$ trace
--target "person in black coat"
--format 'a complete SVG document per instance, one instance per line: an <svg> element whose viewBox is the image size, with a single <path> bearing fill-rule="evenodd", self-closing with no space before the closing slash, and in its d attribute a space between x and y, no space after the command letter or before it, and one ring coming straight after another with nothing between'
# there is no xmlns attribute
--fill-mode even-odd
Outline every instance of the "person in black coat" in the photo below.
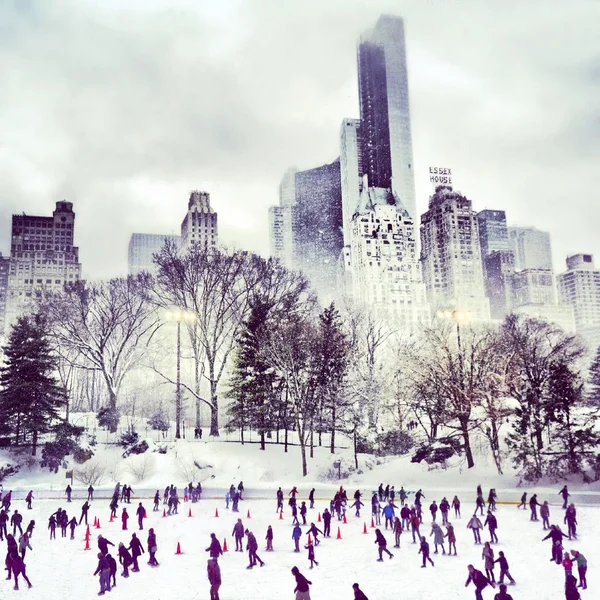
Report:
<svg viewBox="0 0 600 600"><path fill-rule="evenodd" d="M421 538L419 551L417 552L422 554L422 563L421 568L426 568L428 560L431 564L433 568L434 563L430 556L430 547L424 535Z"/></svg>
<svg viewBox="0 0 600 600"><path fill-rule="evenodd" d="M98 564L96 569L93 575L99 575L100 591L97 595L104 595L106 591L111 591L110 580L110 564L107 556L100 552L97 556L98 556Z"/></svg>
<svg viewBox="0 0 600 600"><path fill-rule="evenodd" d="M1 541L8 535L7 530L8 515L4 509L0 510L0 541Z"/></svg>
<svg viewBox="0 0 600 600"><path fill-rule="evenodd" d="M378 561L383 561L383 552L387 553L390 559L394 556L387 548L387 541L385 537L378 528L375 530L376 538L374 543L378 545L378 554L379 556Z"/></svg>
<svg viewBox="0 0 600 600"><path fill-rule="evenodd" d="M205 551L209 552L211 558L216 559L220 558L218 557L224 554L221 545L219 541L216 537L216 533L210 533L211 540L210 545Z"/></svg>
<svg viewBox="0 0 600 600"><path fill-rule="evenodd" d="M153 510L154 512L159 511L160 497L160 491L158 490L156 490L156 492L154 496L154 503Z"/></svg>
<svg viewBox="0 0 600 600"><path fill-rule="evenodd" d="M207 562L207 574L209 581L211 585L210 590L210 600L219 600L219 596L218 592L221 584L221 573L220 568L216 559L209 559Z"/></svg>
<svg viewBox="0 0 600 600"><path fill-rule="evenodd" d="M310 492L309 493L309 497L310 507L311 509L314 508L314 502L315 488L312 488Z"/></svg>
<svg viewBox="0 0 600 600"><path fill-rule="evenodd" d="M9 569L10 574L11 570L14 577L15 586L14 584L14 589L17 590L19 589L18 584L18 578L21 574L27 583L30 589L32 585L26 573L26 566L24 562L22 557L17 554L11 554L9 560L8 558L10 564Z"/></svg>
<svg viewBox="0 0 600 600"><path fill-rule="evenodd" d="M326 508L323 513L322 517L323 521L323 537L330 537L331 518L331 514L327 508Z"/></svg>
<svg viewBox="0 0 600 600"><path fill-rule="evenodd" d="M537 498L537 494L533 494L529 501L530 512L531 512L530 516L530 520L533 521L537 521L539 520L537 514L537 506L541 506L538 501Z"/></svg>
<svg viewBox="0 0 600 600"><path fill-rule="evenodd" d="M247 529L246 528L245 532L247 539L247 548L249 555L249 564L247 568L252 569L258 561L262 568L265 564L263 560L257 555L258 545L256 538L252 532Z"/></svg>
<svg viewBox="0 0 600 600"><path fill-rule="evenodd" d="M74 536L75 529L77 525L77 521L76 517L74 517L69 521L68 525L70 529L70 538L71 540L75 539Z"/></svg>
<svg viewBox="0 0 600 600"><path fill-rule="evenodd" d="M483 526L487 525L489 530L490 536L490 543L498 543L498 538L496 532L498 525L496 516L489 510Z"/></svg>
<svg viewBox="0 0 600 600"><path fill-rule="evenodd" d="M139 530L143 530L143 520L145 516L146 512L141 502L140 502L136 512L138 523Z"/></svg>
<svg viewBox="0 0 600 600"><path fill-rule="evenodd" d="M160 566L156 559L157 545L157 539L153 528L150 528L147 543L149 555L149 560L148 564L151 566Z"/></svg>
<svg viewBox="0 0 600 600"><path fill-rule="evenodd" d="M90 506L87 500L85 502L82 507L81 512L79 523L80 525L84 520L86 525L88 525L88 513Z"/></svg>
<svg viewBox="0 0 600 600"><path fill-rule="evenodd" d="M15 510L12 517L10 521L10 523L13 527L13 536L17 535L16 534L16 530L18 527L21 536L23 533L21 525L23 516L17 511L19 510Z"/></svg>
<svg viewBox="0 0 600 600"><path fill-rule="evenodd" d="M119 561L123 568L122 576L125 578L129 577L129 573L128 570L132 563L132 557L130 553L123 543L119 543L118 551Z"/></svg>
<svg viewBox="0 0 600 600"><path fill-rule="evenodd" d="M471 582L475 585L475 596L476 600L483 600L481 592L487 585L491 585L495 589L495 584L489 581L482 572L474 568L474 566L470 564L468 568L469 575L464 587L468 587Z"/></svg>
<svg viewBox="0 0 600 600"><path fill-rule="evenodd" d="M312 582L306 579L300 572L298 568L295 566L290 570L294 576L296 580L296 586L294 590L296 594L296 598L300 600L310 600L309 586L312 585Z"/></svg>
<svg viewBox="0 0 600 600"><path fill-rule="evenodd" d="M99 535L98 538L98 547L100 551L103 555L107 555L108 553L108 547L109 545L114 547L114 544L107 539L105 538L101 535Z"/></svg>
<svg viewBox="0 0 600 600"><path fill-rule="evenodd" d="M244 531L245 529L241 518L238 518L233 528L232 537L235 537L235 552L243 552L243 545Z"/></svg>
<svg viewBox="0 0 600 600"><path fill-rule="evenodd" d="M110 580L112 580L112 586L116 588L116 581L117 563L113 556L110 553L105 556L108 560L110 574L109 575Z"/></svg>
<svg viewBox="0 0 600 600"><path fill-rule="evenodd" d="M354 593L354 600L368 600L367 596L366 596L362 590L360 590L359 585L358 583L354 583L352 586Z"/></svg>
<svg viewBox="0 0 600 600"><path fill-rule="evenodd" d="M5 561L6 566L8 571L8 575L7 579L10 579L12 572L9 559L12 555L18 554L18 546L17 542L15 538L11 533L6 536L7 546L7 553Z"/></svg>
<svg viewBox="0 0 600 600"><path fill-rule="evenodd" d="M135 533L133 533L128 550L130 550L132 559L133 566L132 571L135 572L139 572L139 567L138 560L139 556L145 552L141 542L137 537Z"/></svg>

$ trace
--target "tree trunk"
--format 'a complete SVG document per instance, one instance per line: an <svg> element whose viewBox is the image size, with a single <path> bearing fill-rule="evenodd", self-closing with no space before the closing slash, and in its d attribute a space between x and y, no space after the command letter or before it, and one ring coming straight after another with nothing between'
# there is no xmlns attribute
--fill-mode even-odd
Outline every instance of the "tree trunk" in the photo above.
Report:
<svg viewBox="0 0 600 600"><path fill-rule="evenodd" d="M287 422L284 426L284 452L287 453L288 451L288 433Z"/></svg>
<svg viewBox="0 0 600 600"><path fill-rule="evenodd" d="M301 454L302 468L302 474L304 478L307 474L307 465L306 450L306 446L304 436L304 432L302 432L299 420L296 428L299 440Z"/></svg>
<svg viewBox="0 0 600 600"><path fill-rule="evenodd" d="M209 436L219 437L219 423L218 406L217 383L213 378L210 382L211 392L211 404L210 409L211 413L210 417L211 417L210 431Z"/></svg>
<svg viewBox="0 0 600 600"><path fill-rule="evenodd" d="M38 438L38 434L37 430L33 430L32 441L32 456L36 456L37 450Z"/></svg>
<svg viewBox="0 0 600 600"><path fill-rule="evenodd" d="M330 447L330 453L333 454L335 453L335 443L336 421L336 407L334 402L332 408L332 424L331 428Z"/></svg>
<svg viewBox="0 0 600 600"><path fill-rule="evenodd" d="M464 444L465 455L467 460L467 467L471 469L474 465L474 462L470 440L469 429L468 431L469 422L468 418L461 417L459 421Z"/></svg>
<svg viewBox="0 0 600 600"><path fill-rule="evenodd" d="M241 445L244 445L245 442L244 437L244 430L243 423L240 428L240 439Z"/></svg>
<svg viewBox="0 0 600 600"><path fill-rule="evenodd" d="M355 427L353 434L353 448L355 465L355 469L358 470L358 466L357 445L357 431Z"/></svg>
<svg viewBox="0 0 600 600"><path fill-rule="evenodd" d="M261 431L260 434L260 450L264 451L265 449L265 435L264 431Z"/></svg>
<svg viewBox="0 0 600 600"><path fill-rule="evenodd" d="M310 440L310 459L314 458L314 430L312 420L311 418Z"/></svg>
<svg viewBox="0 0 600 600"><path fill-rule="evenodd" d="M194 387L196 395L195 422L195 426L200 429L201 425L201 402L199 398L200 396L200 369L199 362L196 357L194 352Z"/></svg>

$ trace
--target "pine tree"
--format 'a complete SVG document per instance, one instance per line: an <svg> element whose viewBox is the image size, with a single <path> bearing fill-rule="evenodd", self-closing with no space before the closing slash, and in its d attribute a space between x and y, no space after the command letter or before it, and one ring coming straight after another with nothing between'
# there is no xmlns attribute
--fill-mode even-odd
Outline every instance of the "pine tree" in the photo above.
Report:
<svg viewBox="0 0 600 600"><path fill-rule="evenodd" d="M14 443L18 444L30 439L32 447L32 455L36 456L39 435L49 432L59 417L58 411L66 401L64 390L56 378L56 361L52 354L51 347L48 341L44 320L40 314L21 316L12 327L4 350L5 364L0 370L0 421L4 424L8 434L13 437Z"/></svg>
<svg viewBox="0 0 600 600"><path fill-rule="evenodd" d="M596 353L596 355L589 370L589 388L587 396L588 403L600 407L600 346Z"/></svg>
<svg viewBox="0 0 600 600"><path fill-rule="evenodd" d="M551 367L551 371L549 379L549 392L545 407L550 431L550 458L548 466L549 474L561 478L568 474L582 473L585 459L592 456L600 440L599 436L595 430L595 422L597 415L597 410L591 410L584 405L583 383L579 374L575 372L564 362L559 362Z"/></svg>

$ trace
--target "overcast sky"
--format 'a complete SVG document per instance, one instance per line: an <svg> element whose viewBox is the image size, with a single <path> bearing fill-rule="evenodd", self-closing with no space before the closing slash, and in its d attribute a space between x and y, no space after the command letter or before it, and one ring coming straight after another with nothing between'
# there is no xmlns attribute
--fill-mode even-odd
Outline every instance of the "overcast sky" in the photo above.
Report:
<svg viewBox="0 0 600 600"><path fill-rule="evenodd" d="M128 239L132 232L178 233L191 189L207 189L219 216L219 234L222 242L268 254L268 206L278 203L278 184L287 167L310 168L335 159L339 152L339 128L342 118L358 116L355 41L384 12L405 17L418 208L425 211L429 193L428 166L452 167L456 187L473 200L475 209L505 209L510 224L533 225L552 232L555 267L562 271L566 253L593 252L600 264L600 3L596 0L515 0L44 0L1 0L0 9L0 250L9 252L11 213L51 214L56 200L73 200L77 216L75 233L85 276L106 277L126 272Z"/></svg>

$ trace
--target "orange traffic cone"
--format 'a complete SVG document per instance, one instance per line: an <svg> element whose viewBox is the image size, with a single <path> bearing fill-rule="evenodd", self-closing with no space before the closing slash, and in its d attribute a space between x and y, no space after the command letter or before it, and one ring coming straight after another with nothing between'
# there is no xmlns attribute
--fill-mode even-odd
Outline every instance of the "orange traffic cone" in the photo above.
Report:
<svg viewBox="0 0 600 600"><path fill-rule="evenodd" d="M366 522L364 522L363 530L363 534L367 534L368 533L367 529Z"/></svg>
<svg viewBox="0 0 600 600"><path fill-rule="evenodd" d="M223 552L227 552L228 550L227 543L226 539L224 539L223 548L222 547Z"/></svg>
<svg viewBox="0 0 600 600"><path fill-rule="evenodd" d="M338 529L336 539L341 539L341 534L340 527L338 527Z"/></svg>
<svg viewBox="0 0 600 600"><path fill-rule="evenodd" d="M283 520L283 511L280 511L279 516L279 520Z"/></svg>
<svg viewBox="0 0 600 600"><path fill-rule="evenodd" d="M192 514L191 507L188 512L188 517L192 517Z"/></svg>
<svg viewBox="0 0 600 600"><path fill-rule="evenodd" d="M163 518L166 518L167 517L166 510L167 509L163 509Z"/></svg>
<svg viewBox="0 0 600 600"><path fill-rule="evenodd" d="M250 511L248 508L247 514L247 518L250 519L251 517Z"/></svg>
<svg viewBox="0 0 600 600"><path fill-rule="evenodd" d="M147 514L146 509L144 509L144 513L143 518L145 519L147 518Z"/></svg>
<svg viewBox="0 0 600 600"><path fill-rule="evenodd" d="M375 527L374 519L372 517L371 522L371 523L370 527L373 528Z"/></svg>
<svg viewBox="0 0 600 600"><path fill-rule="evenodd" d="M97 527L97 517L94 517L94 519L93 526L96 527Z"/></svg>
<svg viewBox="0 0 600 600"><path fill-rule="evenodd" d="M309 532L308 534L308 540L307 544L311 544L311 537Z"/></svg>
<svg viewBox="0 0 600 600"><path fill-rule="evenodd" d="M186 493L184 496L184 502L188 502L188 496Z"/></svg>
<svg viewBox="0 0 600 600"><path fill-rule="evenodd" d="M218 508L215 510L215 517L219 517Z"/></svg>
<svg viewBox="0 0 600 600"><path fill-rule="evenodd" d="M90 539L90 530L89 525L88 523L86 530L85 539L88 540Z"/></svg>
<svg viewBox="0 0 600 600"><path fill-rule="evenodd" d="M318 516L318 517L317 521L320 522L321 522L321 514L319 511Z"/></svg>
<svg viewBox="0 0 600 600"><path fill-rule="evenodd" d="M86 541L84 550L90 550L89 538L87 537L86 536L85 543Z"/></svg>
<svg viewBox="0 0 600 600"><path fill-rule="evenodd" d="M176 552L177 555L182 554L181 549L180 543L178 541L177 545Z"/></svg>
<svg viewBox="0 0 600 600"><path fill-rule="evenodd" d="M343 523L346 524L347 524L347 520L345 512L343 515Z"/></svg>
<svg viewBox="0 0 600 600"><path fill-rule="evenodd" d="M100 524L100 520L98 517L96 523L96 528L101 528Z"/></svg>
<svg viewBox="0 0 600 600"><path fill-rule="evenodd" d="M113 516L112 511L110 515L109 522L111 522L112 524L113 520Z"/></svg>

